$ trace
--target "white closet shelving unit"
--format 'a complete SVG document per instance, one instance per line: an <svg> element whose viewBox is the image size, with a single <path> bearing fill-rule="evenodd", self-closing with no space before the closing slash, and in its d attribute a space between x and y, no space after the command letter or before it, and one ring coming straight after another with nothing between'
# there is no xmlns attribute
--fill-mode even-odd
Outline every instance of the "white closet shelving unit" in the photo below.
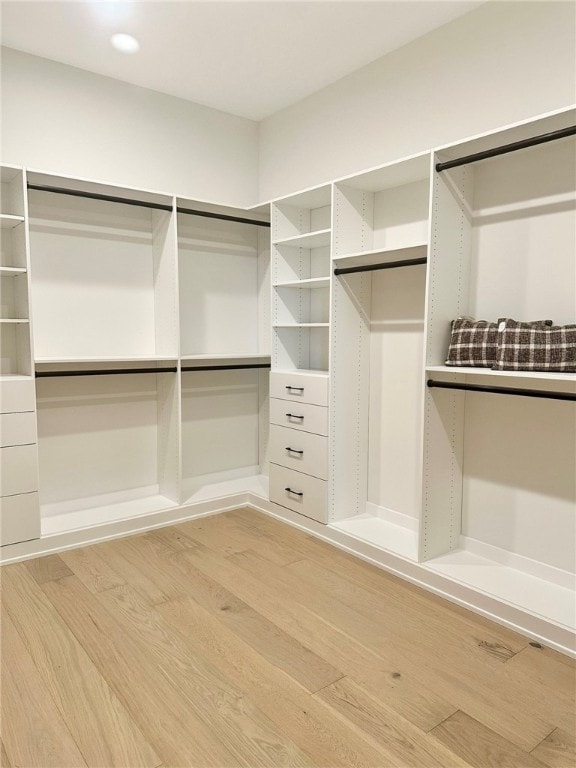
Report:
<svg viewBox="0 0 576 768"><path fill-rule="evenodd" d="M329 500L329 521L332 526L359 539L412 560L417 560L418 523L420 515L419 481L420 475L421 418L426 262L429 227L430 152L339 181L334 188L333 276L331 345L330 452L331 478Z"/></svg>

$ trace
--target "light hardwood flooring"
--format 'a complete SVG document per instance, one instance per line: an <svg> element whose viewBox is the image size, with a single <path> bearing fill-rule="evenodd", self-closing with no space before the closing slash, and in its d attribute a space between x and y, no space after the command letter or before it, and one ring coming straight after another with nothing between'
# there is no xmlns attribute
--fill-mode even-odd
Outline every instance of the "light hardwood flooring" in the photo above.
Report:
<svg viewBox="0 0 576 768"><path fill-rule="evenodd" d="M448 603L309 536L248 508L2 568L1 764L7 768L63 768L80 766L129 768L322 767L427 768L571 768L575 765L576 663L552 650L530 646L528 639Z"/></svg>

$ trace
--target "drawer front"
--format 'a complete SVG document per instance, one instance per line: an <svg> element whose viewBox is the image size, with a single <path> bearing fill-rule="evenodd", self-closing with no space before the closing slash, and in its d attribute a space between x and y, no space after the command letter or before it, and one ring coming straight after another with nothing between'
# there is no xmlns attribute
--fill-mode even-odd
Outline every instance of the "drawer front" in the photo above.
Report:
<svg viewBox="0 0 576 768"><path fill-rule="evenodd" d="M270 431L269 453L271 462L325 480L327 479L327 438L313 434L276 425L272 425Z"/></svg>
<svg viewBox="0 0 576 768"><path fill-rule="evenodd" d="M4 498L0 498L0 546L26 541L40 537L40 522L39 499L37 492L33 492Z"/></svg>
<svg viewBox="0 0 576 768"><path fill-rule="evenodd" d="M0 448L0 496L8 496L27 493L38 490L38 473L37 444Z"/></svg>
<svg viewBox="0 0 576 768"><path fill-rule="evenodd" d="M284 467L270 463L270 500L275 503L322 523L327 523L327 482ZM292 492L285 489L290 488Z"/></svg>
<svg viewBox="0 0 576 768"><path fill-rule="evenodd" d="M0 447L16 446L19 445L32 444L37 442L36 423L36 415L34 411L30 412L2 414L0 417Z"/></svg>
<svg viewBox="0 0 576 768"><path fill-rule="evenodd" d="M8 380L0 381L0 413L5 413L29 411L35 410L35 384L33 379L28 380L16 380L12 381Z"/></svg>
<svg viewBox="0 0 576 768"><path fill-rule="evenodd" d="M325 436L328 436L328 408L325 407L301 403L294 405L287 401L275 398L270 398L270 422L274 424Z"/></svg>
<svg viewBox="0 0 576 768"><path fill-rule="evenodd" d="M328 377L315 376L297 373L273 372L270 375L270 396L287 400L324 406L328 406Z"/></svg>

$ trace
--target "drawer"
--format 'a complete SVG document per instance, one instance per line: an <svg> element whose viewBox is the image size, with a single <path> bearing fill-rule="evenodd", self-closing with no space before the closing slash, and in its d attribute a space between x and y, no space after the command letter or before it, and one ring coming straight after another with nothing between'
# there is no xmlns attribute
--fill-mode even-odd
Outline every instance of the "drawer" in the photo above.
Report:
<svg viewBox="0 0 576 768"><path fill-rule="evenodd" d="M270 500L275 503L323 523L327 523L327 483L317 478L271 463L270 468ZM290 488L292 492L285 489Z"/></svg>
<svg viewBox="0 0 576 768"><path fill-rule="evenodd" d="M35 411L35 383L33 378L28 379L6 380L0 381L0 413L6 413L28 411Z"/></svg>
<svg viewBox="0 0 576 768"><path fill-rule="evenodd" d="M284 466L324 480L327 480L327 438L317 435L272 424L270 431L269 452L270 461L278 465Z"/></svg>
<svg viewBox="0 0 576 768"><path fill-rule="evenodd" d="M0 448L0 496L7 496L27 493L38 490L38 471L37 444L18 446Z"/></svg>
<svg viewBox="0 0 576 768"><path fill-rule="evenodd" d="M40 522L39 499L37 492L0 498L0 546L26 541L40 537Z"/></svg>
<svg viewBox="0 0 576 768"><path fill-rule="evenodd" d="M324 406L328 405L328 376L303 374L296 372L271 372L270 377L270 396L275 398Z"/></svg>
<svg viewBox="0 0 576 768"><path fill-rule="evenodd" d="M288 427L295 429L326 436L328 435L328 408L304 403L300 403L295 406L284 400L274 398L270 398L270 423Z"/></svg>
<svg viewBox="0 0 576 768"><path fill-rule="evenodd" d="M32 411L31 412L2 414L0 416L0 447L14 446L37 443L36 422L36 414Z"/></svg>

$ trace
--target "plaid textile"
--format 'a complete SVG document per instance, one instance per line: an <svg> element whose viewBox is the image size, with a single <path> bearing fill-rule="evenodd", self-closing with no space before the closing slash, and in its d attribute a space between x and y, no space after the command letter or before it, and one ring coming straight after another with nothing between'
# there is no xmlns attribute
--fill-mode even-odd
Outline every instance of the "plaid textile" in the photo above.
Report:
<svg viewBox="0 0 576 768"><path fill-rule="evenodd" d="M497 338L497 352L494 370L510 370L576 372L576 325L557 326L523 323L507 318L499 319Z"/></svg>
<svg viewBox="0 0 576 768"><path fill-rule="evenodd" d="M498 328L497 324L482 320L478 321L467 317L460 317L452 322L451 338L446 361L447 366L493 367L496 361Z"/></svg>

